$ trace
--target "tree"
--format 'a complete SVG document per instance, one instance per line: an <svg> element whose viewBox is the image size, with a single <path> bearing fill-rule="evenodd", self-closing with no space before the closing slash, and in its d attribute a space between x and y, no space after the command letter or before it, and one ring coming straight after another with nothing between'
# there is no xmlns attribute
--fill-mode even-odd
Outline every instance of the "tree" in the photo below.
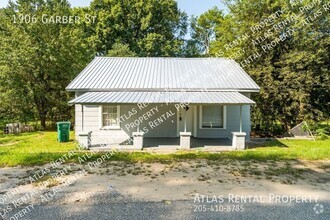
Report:
<svg viewBox="0 0 330 220"><path fill-rule="evenodd" d="M202 57L203 55L203 51L198 40L193 39L190 39L186 40L183 46L183 56L186 57Z"/></svg>
<svg viewBox="0 0 330 220"><path fill-rule="evenodd" d="M115 43L114 45L113 43L112 49L108 51L107 56L112 57L136 57L136 54L130 50L129 46L127 44Z"/></svg>
<svg viewBox="0 0 330 220"><path fill-rule="evenodd" d="M19 0L14 3L12 1L2 14L3 19L1 23L0 42L1 47L0 54L2 58L0 61L2 90L8 91L8 97L14 93L9 91L15 91L14 99L7 99L7 105L14 100L21 104L26 104L25 108L36 114L40 121L43 129L46 129L46 123L47 119L57 120L60 118L71 119L71 111L67 103L70 97L65 88L68 84L82 69L91 58L92 52L83 38L83 31L74 24L46 21L42 16L47 15L49 19L52 16L67 16L72 15L72 11L68 2L64 0ZM19 20L13 21L15 15L18 20L19 15L24 15L24 20Z"/></svg>
<svg viewBox="0 0 330 220"><path fill-rule="evenodd" d="M176 1L172 0L134 0L130 1L114 0L94 0L91 4L90 13L98 18L96 24L86 24L93 31L89 39L95 46L98 54L104 55L111 49L116 42L120 42L130 48L130 50L139 56L180 56L182 53L183 38L187 31L187 15L179 10Z"/></svg>
<svg viewBox="0 0 330 220"><path fill-rule="evenodd" d="M270 3L252 4L248 1L233 1L229 6L231 12L227 19L231 26L220 25L219 30L221 34L225 35L213 50L220 50L233 57L244 66L261 87L261 93L255 96L258 104L255 111L260 112L263 117L260 123L266 127L274 129L279 121L285 130L302 121L310 119L317 120L322 120L329 117L329 107L328 103L329 97L329 65L327 61L329 57L327 50L329 46L329 23L327 19L327 12L323 11L323 15L306 24L306 17L315 16L326 2L322 1L300 15L300 9L308 2L296 2L292 4L284 0ZM259 31L252 28L273 15L277 15L274 22ZM226 45L244 34L250 37L240 39L235 47L229 49L221 45ZM254 53L260 56L249 63L245 62ZM245 53L236 53L243 50ZM282 37L283 40L275 41Z"/></svg>
<svg viewBox="0 0 330 220"><path fill-rule="evenodd" d="M265 129L276 131L279 122L283 130L287 129L303 120L323 120L329 118L330 109L329 104L330 97L329 88L329 47L330 41L328 12L322 7L327 1L289 1L285 0L273 1L227 0L226 3L229 11L220 22L215 23L215 38L210 44L210 55L230 58L236 60L252 77L261 87L260 93L252 95L258 104L253 109L252 117L254 124L260 124ZM301 9L308 4L313 6L305 7L305 11L301 14Z"/></svg>
<svg viewBox="0 0 330 220"><path fill-rule="evenodd" d="M215 29L221 22L223 18L223 14L221 10L220 10L216 7L214 7L198 17L192 16L191 19L190 30L191 38L194 40L190 42L194 42L201 52L203 54L206 56L210 56L210 47L211 41L214 41L216 36L215 33Z"/></svg>

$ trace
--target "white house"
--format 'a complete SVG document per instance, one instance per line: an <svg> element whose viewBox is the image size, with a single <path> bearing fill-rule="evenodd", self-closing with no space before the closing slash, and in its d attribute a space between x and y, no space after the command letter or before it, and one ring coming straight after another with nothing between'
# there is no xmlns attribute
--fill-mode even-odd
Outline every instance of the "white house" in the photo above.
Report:
<svg viewBox="0 0 330 220"><path fill-rule="evenodd" d="M258 92L260 88L250 77L235 61L224 58L126 58L96 57L70 84L66 89L71 92L75 92L75 98L68 103L75 106L75 127L76 137L80 143L91 147L103 144L110 146L131 145L138 149L146 145L146 140L152 140L155 145L177 145L183 148L190 148L192 141L196 140L203 146L203 141L218 140L220 145L221 140L229 140L234 149L245 149L245 141L249 139L250 131L250 106L255 104L250 98L251 92Z"/></svg>

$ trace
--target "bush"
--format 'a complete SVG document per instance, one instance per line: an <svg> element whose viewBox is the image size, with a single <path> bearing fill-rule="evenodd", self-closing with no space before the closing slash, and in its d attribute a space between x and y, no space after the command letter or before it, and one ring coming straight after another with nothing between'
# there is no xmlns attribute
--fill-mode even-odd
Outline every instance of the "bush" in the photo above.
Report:
<svg viewBox="0 0 330 220"><path fill-rule="evenodd" d="M313 135L316 136L317 139L323 140L330 139L330 121L317 122L315 121L308 121L307 124L307 126L304 126L304 130L306 130L310 129Z"/></svg>
<svg viewBox="0 0 330 220"><path fill-rule="evenodd" d="M316 130L317 138L321 140L325 140L329 138L329 133L326 128L321 128Z"/></svg>

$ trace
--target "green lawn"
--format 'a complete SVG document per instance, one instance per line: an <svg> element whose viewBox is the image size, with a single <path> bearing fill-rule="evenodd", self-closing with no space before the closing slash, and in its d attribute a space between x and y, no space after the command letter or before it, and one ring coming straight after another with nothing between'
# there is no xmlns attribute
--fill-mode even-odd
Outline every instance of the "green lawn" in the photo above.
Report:
<svg viewBox="0 0 330 220"><path fill-rule="evenodd" d="M166 163L174 160L195 159L224 160L224 159L241 160L254 160L258 161L277 160L330 160L330 140L319 140L315 141L305 140L282 140L280 141L270 141L262 147L240 151L216 153L189 152L181 151L175 154L159 155L139 152L131 153L116 153L110 160L118 160L130 162L162 162ZM57 136L56 132L35 132L33 133L26 133L18 135L0 135L0 166L33 165L38 165L53 161L59 158L70 150L75 150L77 153L75 157L71 158L70 162L78 162L78 156L82 156L86 151L77 150L77 144L72 140L66 143L58 143L56 138ZM88 160L94 160L101 155L95 155ZM70 132L71 140L74 136L74 132Z"/></svg>
<svg viewBox="0 0 330 220"><path fill-rule="evenodd" d="M19 135L0 135L0 166L9 166L24 165L43 164L52 161L60 157L64 154L70 150L76 149L76 143L72 140L66 143L61 143L57 142L57 132L34 132L32 133L23 133ZM72 131L70 134L71 140L74 136L74 133Z"/></svg>

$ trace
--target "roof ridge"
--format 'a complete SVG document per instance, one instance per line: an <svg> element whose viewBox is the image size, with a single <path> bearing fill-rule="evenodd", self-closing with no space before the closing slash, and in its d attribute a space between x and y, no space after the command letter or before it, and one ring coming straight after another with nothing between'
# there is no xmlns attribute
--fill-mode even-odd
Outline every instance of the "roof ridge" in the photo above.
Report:
<svg viewBox="0 0 330 220"><path fill-rule="evenodd" d="M186 57L111 57L101 56L97 56L94 58L107 59L191 59L189 60L196 59L219 59L232 60L232 59L225 57L190 57L192 58Z"/></svg>

